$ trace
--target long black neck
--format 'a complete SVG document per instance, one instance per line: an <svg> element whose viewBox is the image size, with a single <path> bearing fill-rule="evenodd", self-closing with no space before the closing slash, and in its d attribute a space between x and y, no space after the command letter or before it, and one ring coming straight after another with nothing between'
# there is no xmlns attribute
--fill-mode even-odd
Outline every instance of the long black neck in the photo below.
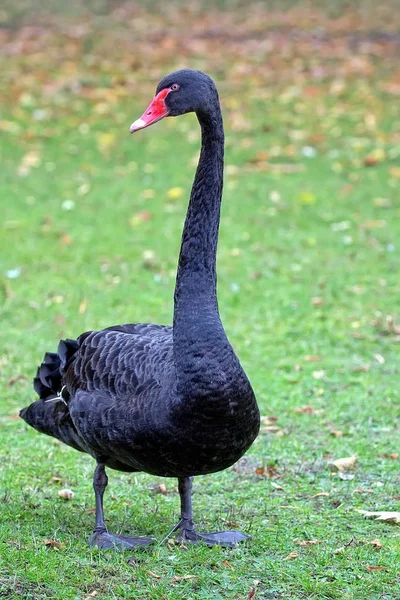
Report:
<svg viewBox="0 0 400 600"><path fill-rule="evenodd" d="M217 98L212 110L206 114L198 114L202 135L202 147L191 195L182 237L174 300L174 351L177 374L190 371L194 356L201 357L210 343L228 345L219 315L216 291L216 257L223 181L224 137L222 117Z"/></svg>

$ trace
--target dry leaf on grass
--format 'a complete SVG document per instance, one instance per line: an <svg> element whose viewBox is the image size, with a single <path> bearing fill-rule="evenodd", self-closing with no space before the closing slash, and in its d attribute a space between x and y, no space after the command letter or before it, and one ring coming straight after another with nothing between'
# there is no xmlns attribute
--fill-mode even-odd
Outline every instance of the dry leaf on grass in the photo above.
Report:
<svg viewBox="0 0 400 600"><path fill-rule="evenodd" d="M321 543L321 541L319 540L300 540L299 538L295 538L292 542L299 546L306 547L316 545Z"/></svg>
<svg viewBox="0 0 400 600"><path fill-rule="evenodd" d="M317 371L313 371L312 374L313 378L318 379L322 379L324 378L326 373L325 370L315 370Z"/></svg>
<svg viewBox="0 0 400 600"><path fill-rule="evenodd" d="M279 477L276 467L273 465L266 465L268 466L263 466L255 468L255 474L259 475L258 476L270 478Z"/></svg>
<svg viewBox="0 0 400 600"><path fill-rule="evenodd" d="M80 302L78 310L79 314L83 314L86 312L87 308L87 299L85 298Z"/></svg>
<svg viewBox="0 0 400 600"><path fill-rule="evenodd" d="M260 434L271 433L276 433L281 431L281 429L279 426L275 425L271 425L267 426L262 426L260 429Z"/></svg>
<svg viewBox="0 0 400 600"><path fill-rule="evenodd" d="M156 574L153 572L149 570L146 570L146 573L150 576L154 578L159 580L160 578L161 580L161 576Z"/></svg>
<svg viewBox="0 0 400 600"><path fill-rule="evenodd" d="M343 437L343 431L339 430L331 429L330 431L330 435L334 437Z"/></svg>
<svg viewBox="0 0 400 600"><path fill-rule="evenodd" d="M167 495L167 489L165 484L163 483L158 483L160 484L155 484L152 488L152 493L154 494L158 494Z"/></svg>
<svg viewBox="0 0 400 600"><path fill-rule="evenodd" d="M292 551L294 552L290 552L283 560L285 561L289 561L294 560L298 558L298 552L296 551Z"/></svg>
<svg viewBox="0 0 400 600"><path fill-rule="evenodd" d="M356 511L368 518L374 518L374 520L382 521L396 524L400 524L400 512L392 511L371 511L373 512L362 510L358 510Z"/></svg>
<svg viewBox="0 0 400 600"><path fill-rule="evenodd" d="M50 547L59 549L60 548L62 547L62 544L59 542L55 540L47 539L46 538L43 542L46 547Z"/></svg>
<svg viewBox="0 0 400 600"><path fill-rule="evenodd" d="M354 469L356 464L357 457L354 454L353 456L344 458L338 459L329 463L329 466L332 471L339 472L343 472Z"/></svg>
<svg viewBox="0 0 400 600"><path fill-rule="evenodd" d="M274 489L281 491L285 490L284 489L283 487L273 481L271 481L270 484Z"/></svg>
<svg viewBox="0 0 400 600"><path fill-rule="evenodd" d="M267 415L269 416L262 416L260 419L260 421L262 425L272 425L277 422L278 418L277 417L272 415Z"/></svg>
<svg viewBox="0 0 400 600"><path fill-rule="evenodd" d="M321 306L325 303L324 302L323 298L315 296L317 297L311 297L311 304L314 306Z"/></svg>
<svg viewBox="0 0 400 600"><path fill-rule="evenodd" d="M315 410L314 406L310 405L304 405L300 407L297 407L294 409L296 413L303 414L313 414Z"/></svg>
<svg viewBox="0 0 400 600"><path fill-rule="evenodd" d="M321 361L321 357L318 355L308 355L304 356L304 361L309 362L317 362Z"/></svg>
<svg viewBox="0 0 400 600"><path fill-rule="evenodd" d="M366 568L370 571L377 571L388 570L388 567L384 566L374 566L368 565Z"/></svg>
<svg viewBox="0 0 400 600"><path fill-rule="evenodd" d="M58 492L58 496L63 499L66 500L72 500L74 497L74 493L72 490L68 489L63 489Z"/></svg>
<svg viewBox="0 0 400 600"><path fill-rule="evenodd" d="M173 576L172 580L175 582L180 582L180 581L192 579L197 578L197 576L193 575L186 575L182 576ZM160 576L155 576L158 578L160 578ZM149 571L148 573L150 573Z"/></svg>
<svg viewBox="0 0 400 600"><path fill-rule="evenodd" d="M328 497L330 494L327 492L320 492L310 497L312 499L322 497Z"/></svg>
<svg viewBox="0 0 400 600"><path fill-rule="evenodd" d="M353 480L355 478L355 474L356 473L339 471L338 474L338 475L340 479L345 481L349 480Z"/></svg>
<svg viewBox="0 0 400 600"><path fill-rule="evenodd" d="M259 580L255 580L253 586L249 592L248 596L248 600L254 600L256 593L257 588L260 583L260 581Z"/></svg>
<svg viewBox="0 0 400 600"><path fill-rule="evenodd" d="M7 384L9 388L10 387L12 386L17 382L22 380L26 380L27 378L26 376L22 374L18 374L18 375L13 376L9 379Z"/></svg>

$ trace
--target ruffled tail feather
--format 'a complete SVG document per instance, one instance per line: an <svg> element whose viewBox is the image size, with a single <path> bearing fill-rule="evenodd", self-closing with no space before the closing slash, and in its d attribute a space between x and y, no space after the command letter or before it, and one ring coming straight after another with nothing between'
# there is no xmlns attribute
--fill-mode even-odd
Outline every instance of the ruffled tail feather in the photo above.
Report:
<svg viewBox="0 0 400 600"><path fill-rule="evenodd" d="M20 411L20 417L38 431L57 438L78 450L86 451L70 417L67 401L69 397L67 390L63 390L62 376L66 369L73 359L79 345L76 340L60 340L57 353L46 353L42 364L38 367L36 375L33 381L33 387L39 396L38 400Z"/></svg>

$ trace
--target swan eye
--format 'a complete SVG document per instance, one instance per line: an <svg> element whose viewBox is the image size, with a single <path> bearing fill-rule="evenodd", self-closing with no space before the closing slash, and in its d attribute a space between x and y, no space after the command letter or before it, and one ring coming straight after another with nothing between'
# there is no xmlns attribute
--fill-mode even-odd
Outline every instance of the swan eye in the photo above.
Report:
<svg viewBox="0 0 400 600"><path fill-rule="evenodd" d="M179 84L173 83L175 84L172 84L170 89L172 90L170 91L178 91L180 88Z"/></svg>

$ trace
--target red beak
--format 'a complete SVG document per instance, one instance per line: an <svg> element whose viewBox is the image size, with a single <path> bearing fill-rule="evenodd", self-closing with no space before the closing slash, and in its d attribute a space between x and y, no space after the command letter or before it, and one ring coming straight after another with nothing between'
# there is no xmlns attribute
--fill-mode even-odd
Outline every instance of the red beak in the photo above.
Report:
<svg viewBox="0 0 400 600"><path fill-rule="evenodd" d="M168 115L168 110L165 103L165 99L171 89L165 88L158 93L153 99L149 106L140 118L133 122L130 128L130 133L134 133L134 132L147 127L160 120Z"/></svg>

